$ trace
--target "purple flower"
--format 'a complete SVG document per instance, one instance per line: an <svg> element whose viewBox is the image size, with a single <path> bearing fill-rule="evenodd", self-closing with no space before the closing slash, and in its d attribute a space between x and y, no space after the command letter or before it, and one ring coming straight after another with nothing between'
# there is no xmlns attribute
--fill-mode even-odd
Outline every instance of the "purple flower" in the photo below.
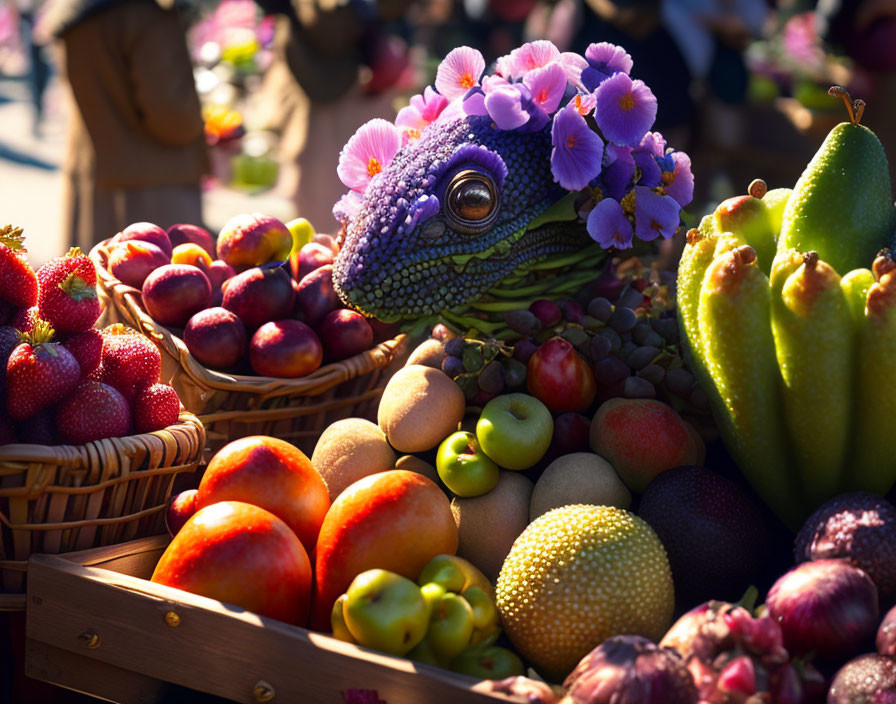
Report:
<svg viewBox="0 0 896 704"><path fill-rule="evenodd" d="M503 77L499 75L490 75L483 78L481 84L470 89L464 97L462 103L464 113L468 115L487 115L488 111L485 105L485 96L500 88L512 85Z"/></svg>
<svg viewBox="0 0 896 704"><path fill-rule="evenodd" d="M338 161L337 173L343 184L355 191L363 192L372 178L383 170L391 161L401 145L401 137L399 129L391 123L381 118L375 118L362 125L343 148Z"/></svg>
<svg viewBox="0 0 896 704"><path fill-rule="evenodd" d="M651 90L640 80L633 81L626 73L618 73L600 83L596 91L597 104L595 112L595 117L598 126L606 139L618 145L636 146L654 122L657 109L657 101Z"/></svg>
<svg viewBox="0 0 896 704"><path fill-rule="evenodd" d="M501 85L485 95L484 104L488 114L499 128L503 130L511 130L526 124L529 120L529 114L523 103L523 95L518 84Z"/></svg>
<svg viewBox="0 0 896 704"><path fill-rule="evenodd" d="M639 148L654 155L657 159L661 159L665 155L666 141L660 132L647 132L640 141Z"/></svg>
<svg viewBox="0 0 896 704"><path fill-rule="evenodd" d="M586 90L592 91L596 88L606 79L618 73L629 74L633 66L633 62L629 54L621 47L605 42L591 44L586 50L585 55L588 66L581 71L581 80Z"/></svg>
<svg viewBox="0 0 896 704"><path fill-rule="evenodd" d="M568 190L578 190L585 187L589 182L600 174L604 145L599 136L589 128L585 120L576 110L574 106L569 105L555 115L552 126L552 143L551 168L555 181Z"/></svg>
<svg viewBox="0 0 896 704"><path fill-rule="evenodd" d="M563 96L567 85L566 73L558 62L554 62L545 66L531 70L523 78L523 83L529 89L533 102L546 113L550 115L556 111Z"/></svg>
<svg viewBox="0 0 896 704"><path fill-rule="evenodd" d="M446 98L450 100L463 95L472 87L478 83L480 77L485 69L485 62L480 51L464 46L453 49L438 66L435 82L436 89Z"/></svg>
<svg viewBox="0 0 896 704"><path fill-rule="evenodd" d="M657 159L650 151L640 147L632 150L632 156L635 164L640 170L639 184L651 188L655 187L660 185L662 180L662 171Z"/></svg>
<svg viewBox="0 0 896 704"><path fill-rule="evenodd" d="M667 239L673 236L679 225L680 219L680 207L674 198L657 194L647 187L637 185L634 189L635 201L634 209L635 215L635 233L641 240L650 241L660 236Z"/></svg>
<svg viewBox="0 0 896 704"><path fill-rule="evenodd" d="M362 203L361 195L354 191L349 191L341 197L333 207L332 212L336 220L343 226L347 226L349 222L356 218L360 211Z"/></svg>
<svg viewBox="0 0 896 704"><path fill-rule="evenodd" d="M530 71L540 68L560 59L560 52L554 44L547 40L537 40L523 45L513 50L511 54L498 59L496 66L497 72L506 78L520 78Z"/></svg>
<svg viewBox="0 0 896 704"><path fill-rule="evenodd" d="M608 144L605 148L605 159L608 163L604 167L601 174L601 178L604 185L606 194L613 199L620 200L630 188L635 169L635 162L632 156L631 148Z"/></svg>
<svg viewBox="0 0 896 704"><path fill-rule="evenodd" d="M586 227L588 233L602 248L607 249L614 247L618 249L632 248L633 235L631 223L626 217L619 202L611 198L604 198L592 209L587 218Z"/></svg>
<svg viewBox="0 0 896 704"><path fill-rule="evenodd" d="M663 170L662 179L665 194L671 197L683 208L693 200L694 178L691 168L691 159L686 153L676 151L666 156L671 158L674 164L674 170L670 172Z"/></svg>

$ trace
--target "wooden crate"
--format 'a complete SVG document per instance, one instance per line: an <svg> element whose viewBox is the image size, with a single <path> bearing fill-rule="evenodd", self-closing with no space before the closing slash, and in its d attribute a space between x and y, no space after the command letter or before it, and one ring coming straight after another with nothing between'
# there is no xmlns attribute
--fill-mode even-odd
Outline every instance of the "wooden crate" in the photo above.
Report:
<svg viewBox="0 0 896 704"><path fill-rule="evenodd" d="M485 684L461 675L344 643L328 636L257 615L234 606L147 581L168 539L164 535L117 545L61 555L33 555L29 563L27 586L25 672L27 676L124 704L165 701L168 682L247 704L270 701L300 704L342 704L344 689L375 690L386 704L483 704L501 701L522 703L523 699L483 692Z"/></svg>

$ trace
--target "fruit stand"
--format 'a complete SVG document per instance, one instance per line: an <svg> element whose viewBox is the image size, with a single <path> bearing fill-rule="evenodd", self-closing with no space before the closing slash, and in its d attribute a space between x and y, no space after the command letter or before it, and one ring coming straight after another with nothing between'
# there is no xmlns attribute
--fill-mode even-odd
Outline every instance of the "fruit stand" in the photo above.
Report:
<svg viewBox="0 0 896 704"><path fill-rule="evenodd" d="M390 122L377 118L361 126L340 154L338 174L349 191L334 207L339 233L320 234L303 218L285 223L264 214L237 214L215 236L196 224L134 223L85 254L75 249L33 271L17 228L0 231L0 558L3 608L26 612L16 644L20 666L29 677L115 702L163 702L184 691L242 702L292 701L391 704L418 702L773 704L888 702L896 695L896 468L888 430L896 398L896 262L890 252L896 219L885 154L874 133L861 125L864 103L835 86L849 119L833 128L794 187L771 189L759 178L684 233L694 186L690 158L652 130L658 104L622 46L593 43L583 57L536 40L501 58L489 74L479 51L463 46L445 56L434 81ZM657 245L685 235L679 263L669 265Z"/></svg>

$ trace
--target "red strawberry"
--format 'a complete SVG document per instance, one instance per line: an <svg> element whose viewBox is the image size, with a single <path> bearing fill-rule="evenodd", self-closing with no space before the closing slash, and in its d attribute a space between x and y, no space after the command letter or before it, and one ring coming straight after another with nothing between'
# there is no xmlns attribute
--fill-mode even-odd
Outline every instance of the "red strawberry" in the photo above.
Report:
<svg viewBox="0 0 896 704"><path fill-rule="evenodd" d="M179 397L172 386L165 384L158 383L142 389L136 394L134 401L134 424L136 433L147 433L162 429L175 424L178 420L180 409Z"/></svg>
<svg viewBox="0 0 896 704"><path fill-rule="evenodd" d="M135 333L116 334L104 332L104 342L102 358L102 382L115 387L129 402L133 399L138 389L157 383L161 373L161 356L159 350L147 338Z"/></svg>
<svg viewBox="0 0 896 704"><path fill-rule="evenodd" d="M9 325L24 333L28 333L32 332L34 326L34 322L39 319L38 307L36 305L29 308L20 308L16 310L9 321Z"/></svg>
<svg viewBox="0 0 896 704"><path fill-rule="evenodd" d="M93 441L111 437L121 437L129 434L131 425L131 410L125 398L113 387L99 382L88 381L78 385L74 391L57 406L56 413L56 428L61 438L71 444L79 445Z"/></svg>
<svg viewBox="0 0 896 704"><path fill-rule="evenodd" d="M96 270L90 259L82 254L80 248L74 247L64 256L51 260L38 270L37 275L40 286L38 301L40 316L47 321L60 333L79 332L91 328L102 313L102 308L96 289Z"/></svg>
<svg viewBox="0 0 896 704"><path fill-rule="evenodd" d="M85 380L93 372L99 368L101 362L104 340L102 334L97 330L92 328L85 331L68 336L63 342L63 346L71 352L78 362L81 372L81 381Z"/></svg>
<svg viewBox="0 0 896 704"><path fill-rule="evenodd" d="M77 384L80 377L80 369L74 356L59 343L50 342L54 331L45 321L38 321L33 332L26 335L23 342L13 350L7 363L8 411L11 418L18 421L26 419L55 403L70 392Z"/></svg>
<svg viewBox="0 0 896 704"><path fill-rule="evenodd" d="M38 294L38 280L32 267L25 255L23 244L22 229L8 225L0 229L0 298L19 307L26 308L33 306L37 302Z"/></svg>

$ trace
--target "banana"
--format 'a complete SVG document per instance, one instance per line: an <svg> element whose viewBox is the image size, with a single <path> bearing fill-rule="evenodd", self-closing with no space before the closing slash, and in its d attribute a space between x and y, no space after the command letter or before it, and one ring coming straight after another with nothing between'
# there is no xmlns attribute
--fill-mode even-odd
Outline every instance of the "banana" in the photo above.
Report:
<svg viewBox="0 0 896 704"><path fill-rule="evenodd" d="M850 309L837 272L813 251L801 256L792 249L778 255L771 283L772 295L771 318L776 354L784 385L783 401L789 439L803 495L815 506L835 495L840 485L844 461L848 452L853 380L853 363L855 343ZM781 284L781 278L798 261L802 263Z"/></svg>

